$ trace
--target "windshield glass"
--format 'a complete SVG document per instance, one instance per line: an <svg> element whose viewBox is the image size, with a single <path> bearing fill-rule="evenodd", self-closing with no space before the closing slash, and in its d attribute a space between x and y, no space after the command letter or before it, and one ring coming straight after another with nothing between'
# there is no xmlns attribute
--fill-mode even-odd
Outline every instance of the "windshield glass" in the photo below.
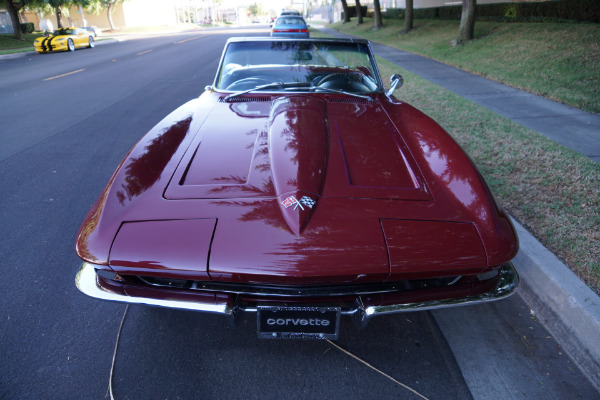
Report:
<svg viewBox="0 0 600 400"><path fill-rule="evenodd" d="M305 41L244 41L229 43L224 54L215 85L216 90L241 91L276 82L282 82L288 84L295 82L304 87L321 87L325 89L341 90L353 93L371 93L379 90L377 72L366 43Z"/></svg>
<svg viewBox="0 0 600 400"><path fill-rule="evenodd" d="M54 35L70 35L74 33L72 29L63 28L56 30L54 33Z"/></svg>

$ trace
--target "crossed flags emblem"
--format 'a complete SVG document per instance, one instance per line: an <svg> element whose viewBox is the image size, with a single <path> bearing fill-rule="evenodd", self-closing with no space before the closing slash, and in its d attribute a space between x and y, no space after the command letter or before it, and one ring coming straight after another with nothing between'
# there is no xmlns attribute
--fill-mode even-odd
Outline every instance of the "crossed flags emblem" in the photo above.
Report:
<svg viewBox="0 0 600 400"><path fill-rule="evenodd" d="M287 208L294 206L294 210L296 210L299 206L301 210L305 210L304 209L303 205L309 208L312 208L316 203L317 202L307 196L303 196L299 201L294 197L296 196L290 196L281 202Z"/></svg>

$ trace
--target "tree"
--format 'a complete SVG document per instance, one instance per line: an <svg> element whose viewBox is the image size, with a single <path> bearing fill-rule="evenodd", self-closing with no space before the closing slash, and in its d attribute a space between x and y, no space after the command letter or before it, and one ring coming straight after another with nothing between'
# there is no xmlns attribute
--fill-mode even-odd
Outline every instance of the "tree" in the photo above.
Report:
<svg viewBox="0 0 600 400"><path fill-rule="evenodd" d="M125 0L101 0L101 3L106 7L107 15L107 16L111 30L115 30L115 28L114 23L112 19L112 15L113 7L118 4L123 2Z"/></svg>
<svg viewBox="0 0 600 400"><path fill-rule="evenodd" d="M6 10L7 10L10 16L13 27L14 35L15 39L20 40L24 40L20 25L19 12L22 9L28 4L28 0L17 0L19 1L11 0L4 0Z"/></svg>
<svg viewBox="0 0 600 400"><path fill-rule="evenodd" d="M262 6L259 4L255 3L249 6L248 7L248 12L254 16L258 16L264 13Z"/></svg>
<svg viewBox="0 0 600 400"><path fill-rule="evenodd" d="M413 29L413 0L406 0L405 17L404 29L404 33L408 33L409 31Z"/></svg>
<svg viewBox="0 0 600 400"><path fill-rule="evenodd" d="M379 30L382 26L382 19L380 1L378 0L374 0L374 30Z"/></svg>
<svg viewBox="0 0 600 400"><path fill-rule="evenodd" d="M357 25L359 25L363 23L363 18L362 11L361 7L360 0L355 0L356 5L357 21Z"/></svg>
<svg viewBox="0 0 600 400"><path fill-rule="evenodd" d="M50 7L55 11L57 19L57 28L63 28L62 19L63 12L69 19L70 24L71 22L68 9L72 6L80 6L78 5L87 6L91 0L28 0L27 2L29 8L38 8L42 9Z"/></svg>
<svg viewBox="0 0 600 400"><path fill-rule="evenodd" d="M57 28L59 29L64 28L64 27L62 23L63 5L64 7L68 2L65 0L48 0L47 3L49 3L55 10L57 21Z"/></svg>
<svg viewBox="0 0 600 400"><path fill-rule="evenodd" d="M44 15L48 15L53 14L55 10L54 11L53 7L41 0L30 0L27 6L27 9L37 12L38 16L38 20L41 22L43 18Z"/></svg>
<svg viewBox="0 0 600 400"><path fill-rule="evenodd" d="M87 10L98 15L100 11L105 9L107 12L107 16L108 20L111 30L115 30L114 21L113 23L112 17L113 7L118 4L122 3L126 0L87 0L85 5L83 6L87 7Z"/></svg>
<svg viewBox="0 0 600 400"><path fill-rule="evenodd" d="M347 2L347 0L341 0L343 11L344 16L343 23L347 23L350 22L350 17Z"/></svg>
<svg viewBox="0 0 600 400"><path fill-rule="evenodd" d="M457 39L452 43L455 45L460 45L467 41L474 39L475 14L476 10L476 0L462 0L462 7L461 20L458 33Z"/></svg>
<svg viewBox="0 0 600 400"><path fill-rule="evenodd" d="M39 3L42 5L47 5L52 7L55 11L56 16L57 20L57 28L59 29L64 28L62 21L63 6L68 6L71 2L67 0L39 0L34 3Z"/></svg>

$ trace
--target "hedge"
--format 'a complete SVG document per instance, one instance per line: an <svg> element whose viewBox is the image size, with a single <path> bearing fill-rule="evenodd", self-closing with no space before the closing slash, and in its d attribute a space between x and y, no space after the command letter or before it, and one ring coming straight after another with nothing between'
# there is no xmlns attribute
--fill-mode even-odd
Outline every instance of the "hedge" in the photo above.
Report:
<svg viewBox="0 0 600 400"><path fill-rule="evenodd" d="M20 28L22 33L30 33L34 32L35 28L35 27L34 23L30 22L26 23L22 23L20 24Z"/></svg>
<svg viewBox="0 0 600 400"><path fill-rule="evenodd" d="M574 21L600 23L600 0L552 0L544 2L510 3L489 4L477 5L476 12L476 18L482 20L528 22ZM461 20L462 6L449 6L441 7L414 9L413 14L415 19L450 19ZM403 18L405 9L387 9L385 17L393 19Z"/></svg>

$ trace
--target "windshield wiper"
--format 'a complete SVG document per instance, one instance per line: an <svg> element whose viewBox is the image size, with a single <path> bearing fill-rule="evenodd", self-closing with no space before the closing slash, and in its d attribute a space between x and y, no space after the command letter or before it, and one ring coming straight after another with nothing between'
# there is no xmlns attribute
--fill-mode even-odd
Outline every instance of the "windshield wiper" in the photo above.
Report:
<svg viewBox="0 0 600 400"><path fill-rule="evenodd" d="M306 88L309 90L313 90L317 91L320 90L328 92L342 94L361 98L371 102L374 100L369 96L356 93L349 92L342 90L323 87L315 86L311 86Z"/></svg>
<svg viewBox="0 0 600 400"><path fill-rule="evenodd" d="M274 82L267 84L257 86L253 88L231 94L223 98L223 101L227 101L232 98L254 91L267 89L280 88L286 91L291 91L299 89L303 89L311 91L319 91L319 90L327 92L347 95L361 98L370 102L374 101L370 96L349 92L342 90L328 88L324 87L314 86L308 82L281 82Z"/></svg>
<svg viewBox="0 0 600 400"><path fill-rule="evenodd" d="M262 85L249 89L235 93L233 93L223 98L223 101L226 101L230 99L253 91L266 89L279 88L286 89L288 90L293 89L306 88L311 86L311 84L306 82L285 82L279 81L281 82L274 82L267 84Z"/></svg>

